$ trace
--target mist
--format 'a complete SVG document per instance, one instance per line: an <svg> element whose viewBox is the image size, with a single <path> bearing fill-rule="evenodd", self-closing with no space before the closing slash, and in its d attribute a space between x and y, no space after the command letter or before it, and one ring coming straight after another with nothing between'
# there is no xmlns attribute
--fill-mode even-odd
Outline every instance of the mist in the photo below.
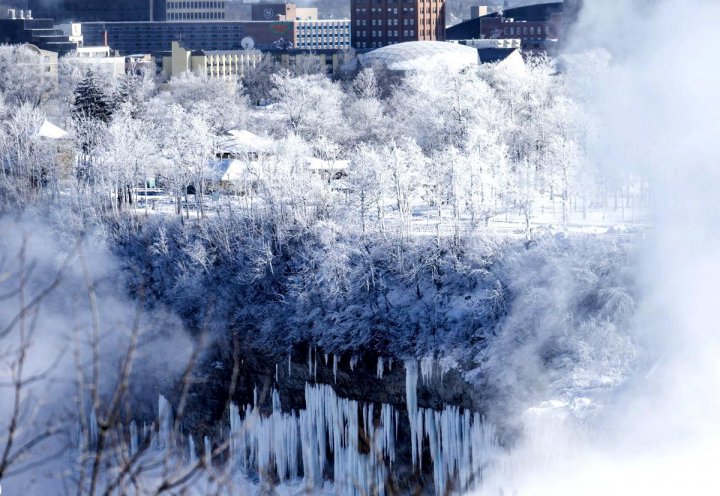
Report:
<svg viewBox="0 0 720 496"><path fill-rule="evenodd" d="M486 476L483 494L575 495L580 494L719 494L720 482L713 474L713 461L720 459L720 399L720 334L717 329L716 288L720 275L720 230L718 147L715 110L720 107L717 85L720 80L720 56L716 42L707 36L720 16L720 5L713 1L696 0L685 2L627 0L619 2L587 1L572 37L566 60L577 62L600 54L610 62L581 88L586 106L596 115L597 134L594 157L597 167L609 177L645 176L652 187L652 225L641 248L638 276L641 298L628 336L640 353L630 377L614 389L587 399L596 405L593 409L579 409L571 402L548 401L524 412L524 441Z"/></svg>

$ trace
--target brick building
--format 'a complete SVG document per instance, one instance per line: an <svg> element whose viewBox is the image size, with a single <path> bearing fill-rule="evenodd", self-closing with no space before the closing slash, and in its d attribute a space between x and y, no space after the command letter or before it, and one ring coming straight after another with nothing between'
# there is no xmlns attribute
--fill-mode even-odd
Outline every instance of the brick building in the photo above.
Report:
<svg viewBox="0 0 720 496"><path fill-rule="evenodd" d="M445 0L351 0L352 47L359 49L376 48L407 41L445 40Z"/></svg>

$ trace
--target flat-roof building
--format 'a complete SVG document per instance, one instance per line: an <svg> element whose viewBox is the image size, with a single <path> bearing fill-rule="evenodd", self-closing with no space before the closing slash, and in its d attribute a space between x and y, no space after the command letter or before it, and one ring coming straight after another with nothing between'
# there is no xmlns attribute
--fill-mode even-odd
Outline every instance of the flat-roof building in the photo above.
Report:
<svg viewBox="0 0 720 496"><path fill-rule="evenodd" d="M248 70L260 63L263 57L263 52L256 50L190 50L184 47L180 42L173 41L171 53L162 57L162 68L164 76L169 79L187 72L204 75L212 79L238 80L243 78ZM291 49L271 50L265 53L270 53L276 63L284 67L289 68L296 64L298 57L314 57L327 74L335 74L341 66L340 50L323 49L309 53L303 50Z"/></svg>
<svg viewBox="0 0 720 496"><path fill-rule="evenodd" d="M142 21L165 20L166 8L166 0L28 0L28 5L35 16L51 18L57 22L76 21Z"/></svg>
<svg viewBox="0 0 720 496"><path fill-rule="evenodd" d="M301 49L315 50L320 49L345 49L350 48L351 34L351 27L350 20L346 19L342 20L297 20L297 39L296 48Z"/></svg>
<svg viewBox="0 0 720 496"><path fill-rule="evenodd" d="M448 40L493 39L521 39L522 48L528 51L548 51L553 49L563 38L569 23L573 21L581 4L579 0L564 2L549 2L508 9L473 18L450 27L446 29L446 36Z"/></svg>
<svg viewBox="0 0 720 496"><path fill-rule="evenodd" d="M0 19L0 44L30 44L42 50L54 52L61 55L73 51L77 46L77 42L70 40L69 36L65 35L61 29L56 29L52 19L8 18L10 19Z"/></svg>
<svg viewBox="0 0 720 496"><path fill-rule="evenodd" d="M86 45L96 46L107 45L125 55L139 53L148 53L155 54L171 51L172 41L180 41L188 50L227 50L256 49L265 50L294 47L296 43L296 22L276 21L219 21L197 22L167 21L169 22L92 22L82 23L82 32Z"/></svg>
<svg viewBox="0 0 720 496"><path fill-rule="evenodd" d="M141 21L197 21L220 20L225 19L225 0L29 0L29 8L38 16L53 18L58 22L75 21L79 22L110 21L132 22Z"/></svg>
<svg viewBox="0 0 720 496"><path fill-rule="evenodd" d="M378 48L402 42L413 41L441 41L445 39L445 0L351 0L352 47L359 49Z"/></svg>

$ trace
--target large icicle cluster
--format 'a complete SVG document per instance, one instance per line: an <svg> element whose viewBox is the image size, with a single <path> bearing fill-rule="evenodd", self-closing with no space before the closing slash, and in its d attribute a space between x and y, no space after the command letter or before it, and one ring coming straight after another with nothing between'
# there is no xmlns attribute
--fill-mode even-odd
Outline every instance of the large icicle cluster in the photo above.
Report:
<svg viewBox="0 0 720 496"><path fill-rule="evenodd" d="M370 494L384 495L388 472L395 462L400 424L400 412L391 405L359 402L338 397L332 386L306 383L305 388L305 410L283 413L279 393L273 389L271 398L272 410L269 416L262 415L258 409L257 389L253 395L253 404L241 408L234 404L229 407L230 430L229 434L230 468L252 479L257 477L272 484L276 482L295 483L302 482L310 492L319 491L331 478L335 494L352 496ZM500 454L495 430L479 414L449 406L440 411L418 407L418 381L422 376L424 385L432 379L432 364L427 359L424 364L413 361L406 362L406 401L410 432L413 469L423 470L423 460L430 461L436 494L462 493L479 489L484 471ZM173 435L173 411L169 402L161 395L158 402L158 432L153 436L143 424L142 439L150 439L156 449L184 454L183 458L191 463L197 463L196 441L190 435L185 442ZM134 421L130 427L130 452L138 452L140 431ZM203 440L206 464L211 465L212 443L206 436ZM314 372L317 357L312 356L308 363L309 370ZM92 444L94 435L91 431L87 444Z"/></svg>
<svg viewBox="0 0 720 496"><path fill-rule="evenodd" d="M417 407L418 366L416 361L410 361L405 363L406 373L406 399L411 435L413 466L422 468L423 442L427 440L430 458L433 465L433 477L436 494L447 494L452 491L463 493L479 489L484 469L499 453L499 446L494 428L477 413L472 414L468 411L461 412L458 407L451 406L439 411ZM426 385L431 378L432 362L424 359L420 367Z"/></svg>
<svg viewBox="0 0 720 496"><path fill-rule="evenodd" d="M383 494L387 473L386 466L394 462L398 415L391 405L382 405L376 422L375 406L337 397L331 386L307 384L305 390L306 409L298 413L282 413L278 392L272 391L273 412L266 418L248 404L242 415L238 406L230 405L230 418L231 450L233 462L245 473L258 473L260 477L272 480L275 476L284 482L299 478L301 470L308 490L318 489L323 486L325 477L331 468L336 491L346 495Z"/></svg>

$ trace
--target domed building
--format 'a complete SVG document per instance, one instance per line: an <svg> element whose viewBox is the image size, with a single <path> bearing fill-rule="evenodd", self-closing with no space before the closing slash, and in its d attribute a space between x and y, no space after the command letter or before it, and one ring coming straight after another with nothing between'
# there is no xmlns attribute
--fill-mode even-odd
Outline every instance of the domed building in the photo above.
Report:
<svg viewBox="0 0 720 496"><path fill-rule="evenodd" d="M412 41L390 45L370 51L361 57L362 64L367 67L377 65L381 65L391 71L411 71L431 69L440 66L446 67L452 70L459 70L479 64L478 50L474 48L454 43L435 41Z"/></svg>

